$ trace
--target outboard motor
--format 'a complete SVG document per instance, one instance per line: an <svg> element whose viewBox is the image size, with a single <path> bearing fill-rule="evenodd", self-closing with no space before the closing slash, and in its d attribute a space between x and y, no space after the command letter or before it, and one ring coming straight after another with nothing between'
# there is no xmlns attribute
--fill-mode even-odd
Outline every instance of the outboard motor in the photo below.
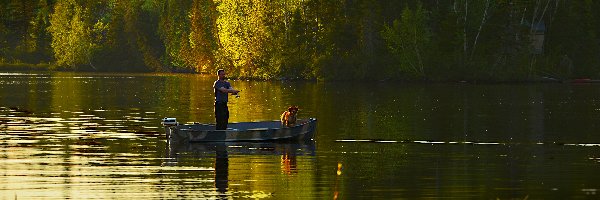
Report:
<svg viewBox="0 0 600 200"><path fill-rule="evenodd" d="M176 120L176 118L170 118L164 117L161 123L165 129L165 133L167 138L170 138L171 130L170 126L171 127L180 125L179 124Z"/></svg>

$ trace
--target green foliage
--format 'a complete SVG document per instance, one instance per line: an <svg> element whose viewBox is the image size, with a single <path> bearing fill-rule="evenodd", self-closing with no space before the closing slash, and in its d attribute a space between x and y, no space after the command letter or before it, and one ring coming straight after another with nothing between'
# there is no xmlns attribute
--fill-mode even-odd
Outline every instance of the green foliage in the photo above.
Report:
<svg viewBox="0 0 600 200"><path fill-rule="evenodd" d="M268 79L365 79L470 80L530 80L540 76L551 76L564 78L581 77L600 78L600 14L594 11L600 9L600 3L590 0L571 2L555 0L480 0L425 1L419 0L397 1L371 0L358 1L340 0L193 0L189 1L169 0L38 0L34 1L6 0L0 3L0 63L46 63L73 70L120 71L166 71L208 73L213 74L217 68L226 68L236 77ZM536 38L534 28L538 24L544 24L544 50L538 54L532 51L532 44Z"/></svg>
<svg viewBox="0 0 600 200"><path fill-rule="evenodd" d="M597 11L600 7L600 2L596 1L577 1L575 2L561 2L556 14L553 18L553 22L548 34L548 45L549 58L544 67L549 74L563 78L581 78L600 77L600 58L599 54L600 50L600 15Z"/></svg>
<svg viewBox="0 0 600 200"><path fill-rule="evenodd" d="M158 31L165 46L164 64L166 64L178 68L189 68L181 57L180 52L183 52L182 45L188 41L187 36L189 32L189 20L186 19L189 6L185 1L172 0L168 0L163 3L161 12L160 13L160 19L159 23L160 27Z"/></svg>
<svg viewBox="0 0 600 200"><path fill-rule="evenodd" d="M0 1L0 60L4 63L19 63L30 60L30 48L28 48L28 33L31 28L30 20L35 16L37 3L38 2L32 1L4 0L6 1Z"/></svg>
<svg viewBox="0 0 600 200"><path fill-rule="evenodd" d="M432 35L427 25L427 16L425 11L419 3L418 6L413 10L407 7L402 12L401 20L394 20L393 25L391 26L384 26L382 33L383 37L387 43L387 45L392 54L398 61L397 74L406 73L412 76L424 78L426 77L425 68L426 64L424 60L428 54L426 50L431 49L431 39ZM396 69L391 72L396 73Z"/></svg>
<svg viewBox="0 0 600 200"><path fill-rule="evenodd" d="M58 0L54 7L54 12L50 17L50 25L48 30L52 36L52 41L51 45L54 51L54 55L56 59L57 65L68 68L77 69L83 65L89 64L92 54L98 47L98 45L92 37L93 28L89 23L89 11L74 0Z"/></svg>
<svg viewBox="0 0 600 200"><path fill-rule="evenodd" d="M266 54L268 43L272 41L267 29L265 22L268 16L267 13L268 8L265 1L258 1L246 0L242 1L234 0L222 0L217 7L217 10L220 14L217 20L217 24L219 31L219 41L222 47L220 50L220 54L233 65L231 71L240 76L244 77L271 78L270 71L265 64L268 57Z"/></svg>
<svg viewBox="0 0 600 200"><path fill-rule="evenodd" d="M187 66L191 66L196 72L210 73L216 71L216 61L215 54L218 49L218 42L216 38L217 34L217 26L216 22L218 17L218 13L216 10L216 4L211 0L195 0L192 4L191 12L189 12L190 28L189 39L183 42L183 47L181 52L182 58Z"/></svg>
<svg viewBox="0 0 600 200"><path fill-rule="evenodd" d="M106 21L109 25L108 31L103 33L106 37L106 42L100 54L95 57L95 63L98 63L106 69L112 71L143 71L147 70L158 71L164 71L160 58L164 48L161 40L157 34L148 34L158 32L156 25L159 21L158 13L159 13L158 1L152 0L144 0L122 1L111 0L109 8L102 15L96 16L100 20ZM108 57L112 59L106 59Z"/></svg>

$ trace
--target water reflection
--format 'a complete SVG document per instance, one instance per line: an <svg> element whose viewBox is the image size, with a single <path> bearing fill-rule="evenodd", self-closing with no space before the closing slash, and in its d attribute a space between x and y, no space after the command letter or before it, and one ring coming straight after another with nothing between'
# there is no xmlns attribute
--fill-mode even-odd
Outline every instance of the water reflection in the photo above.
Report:
<svg viewBox="0 0 600 200"><path fill-rule="evenodd" d="M45 73L0 73L0 199L57 198L61 199L124 198L162 199L177 198L205 199L228 198L322 199L336 197L340 199L464 198L505 199L597 198L600 136L597 132L597 122L600 118L600 85L540 84L504 84L482 85L458 84L415 84L384 82L339 82L335 83L236 81L232 83L245 92L230 102L231 121L276 120L288 105L301 106L300 117L315 117L319 119L318 150L314 145L262 144L188 144L172 146L166 140L158 121L164 117L175 117L182 121L209 123L214 122L213 109L212 78L196 75L140 74Z"/></svg>
<svg viewBox="0 0 600 200"><path fill-rule="evenodd" d="M280 176L288 176L291 182L311 183L314 159L314 145L305 148L286 145L268 145L220 146L213 148L207 155L191 149L208 147L188 146L175 157L169 155L174 149L165 148L164 136L159 126L159 118L171 116L192 121L212 122L212 80L197 76L127 75L107 74L53 73L49 74L2 74L0 80L0 132L2 156L8 158L0 162L4 173L0 178L0 196L28 198L42 197L69 198L90 198L99 197L108 198L120 196L159 198L180 196L205 198L226 197L262 198L272 196L276 192L283 197L291 194L284 192L285 188L279 187ZM259 115L239 104L238 109L233 109L234 119L249 121L277 118L281 111L276 108L270 109L261 104L252 106L272 114ZM268 84L249 85L243 82L249 92L254 93L253 88L264 89ZM239 99L251 103L262 97L249 95ZM281 93L270 93L276 99L270 103L277 102ZM311 191L314 187L299 187L299 191ZM309 158L297 158L298 154L309 155ZM233 178L229 173L230 169L235 171ZM260 179L253 177L248 174L260 175ZM61 177L55 181L50 177ZM206 192L212 188L215 192ZM304 192L307 196L313 192Z"/></svg>
<svg viewBox="0 0 600 200"><path fill-rule="evenodd" d="M228 154L227 150L224 148L220 148L216 150L215 163L215 186L217 190L219 193L219 197L223 198L226 197L227 190L228 186L229 161Z"/></svg>
<svg viewBox="0 0 600 200"><path fill-rule="evenodd" d="M193 166L197 164L193 161L196 158L206 158L214 154L214 188L219 198L237 197L250 198L259 198L272 197L274 193L273 188L264 186L277 184L273 176L279 176L272 173L272 169L269 165L269 160L280 158L279 174L287 176L287 179L295 178L292 176L309 176L305 173L299 174L298 169L307 166L298 164L298 156L306 156L310 157L315 155L315 141L287 142L275 142L263 143L243 142L191 143L179 140L170 139L168 146L168 157L171 158L165 165L178 166ZM249 163L258 162L266 166L254 166ZM252 175L249 176L238 173L242 170ZM259 176L258 179L248 177ZM260 172L264 170L268 171L268 173ZM253 167L249 168L248 164Z"/></svg>
<svg viewBox="0 0 600 200"><path fill-rule="evenodd" d="M17 108L12 108L0 107L0 130L8 134L4 135L5 139L15 142L25 142L38 139L51 140L93 138L136 138L146 136L158 136L160 135L158 126L145 125L157 120L157 116L152 113L147 113L143 116L135 117L125 116L120 119L106 119L110 117L109 112L104 111L101 113L92 112L88 114L81 111L70 111L66 110L59 113L51 113L49 117L39 116L28 111ZM16 139L25 139L22 141L16 141ZM141 113L133 113L139 115Z"/></svg>

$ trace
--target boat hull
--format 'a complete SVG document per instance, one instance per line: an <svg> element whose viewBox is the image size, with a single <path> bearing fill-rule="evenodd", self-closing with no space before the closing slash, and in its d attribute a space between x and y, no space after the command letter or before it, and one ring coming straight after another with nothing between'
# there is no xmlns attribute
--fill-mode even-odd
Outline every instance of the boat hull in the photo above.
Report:
<svg viewBox="0 0 600 200"><path fill-rule="evenodd" d="M229 124L227 130L215 130L215 126L212 124L190 124L167 127L166 131L169 138L188 141L189 142L228 142L251 141L289 140L312 140L316 129L316 119L311 118L309 119L298 120L298 122L295 126L289 127L282 127L281 122L277 121L255 122L249 122L233 123Z"/></svg>

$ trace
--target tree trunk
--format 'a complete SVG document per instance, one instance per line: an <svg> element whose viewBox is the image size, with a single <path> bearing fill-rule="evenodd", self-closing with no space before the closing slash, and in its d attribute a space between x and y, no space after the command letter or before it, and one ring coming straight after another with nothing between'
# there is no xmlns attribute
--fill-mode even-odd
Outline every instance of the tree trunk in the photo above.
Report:
<svg viewBox="0 0 600 200"><path fill-rule="evenodd" d="M481 23L478 30L477 34L473 43L473 45L471 49L471 54L469 60L472 60L477 45L478 39L482 30L482 28L486 22L488 12L490 1L491 0L486 0L486 4L483 17L482 18Z"/></svg>

